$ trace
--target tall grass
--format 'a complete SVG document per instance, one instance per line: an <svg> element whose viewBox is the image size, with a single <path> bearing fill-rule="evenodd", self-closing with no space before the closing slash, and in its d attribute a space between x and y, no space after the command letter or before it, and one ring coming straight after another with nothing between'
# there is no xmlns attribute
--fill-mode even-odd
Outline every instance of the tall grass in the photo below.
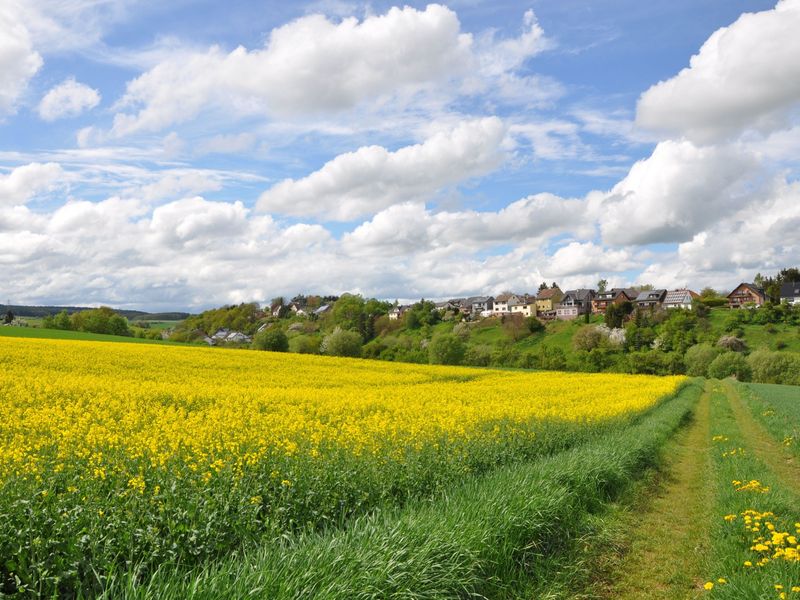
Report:
<svg viewBox="0 0 800 600"><path fill-rule="evenodd" d="M628 427L620 427L591 442L533 462L500 468L482 477L473 477L432 499L414 501L402 508L388 508L357 519L347 529L305 535L182 572L167 566L142 582L133 575L135 569L114 576L103 597L152 599L283 598L405 598L504 597L539 585L554 576L554 565L568 563L593 514L603 510L605 503L624 494L638 474L655 464L662 445L688 417L701 391L696 383L685 387L676 398L663 403Z"/></svg>

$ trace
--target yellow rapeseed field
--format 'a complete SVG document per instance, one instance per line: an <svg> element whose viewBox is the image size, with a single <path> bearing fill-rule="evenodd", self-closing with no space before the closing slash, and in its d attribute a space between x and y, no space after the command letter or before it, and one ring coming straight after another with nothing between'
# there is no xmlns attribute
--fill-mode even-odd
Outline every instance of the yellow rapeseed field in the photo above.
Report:
<svg viewBox="0 0 800 600"><path fill-rule="evenodd" d="M683 378L604 374L530 373L427 366L270 353L110 343L7 338L0 341L0 411L0 482L15 476L47 477L77 460L87 465L82 477L103 479L113 472L136 478L140 469L161 469L178 458L207 479L224 468L232 468L238 476L267 457L303 455L323 459L326 448L343 448L354 455L369 454L387 459L387 452L411 447L418 450L442 439L470 439L496 436L510 427L535 436L535 421L601 421L647 409L659 398L672 392Z"/></svg>
<svg viewBox="0 0 800 600"><path fill-rule="evenodd" d="M45 592L100 586L120 568L144 574L162 564L193 564L300 532L341 525L355 515L414 497L428 497L458 479L567 448L652 406L658 399L673 392L683 379L643 376L516 372L416 365L237 350L79 341L0 338L0 553L0 577Z"/></svg>

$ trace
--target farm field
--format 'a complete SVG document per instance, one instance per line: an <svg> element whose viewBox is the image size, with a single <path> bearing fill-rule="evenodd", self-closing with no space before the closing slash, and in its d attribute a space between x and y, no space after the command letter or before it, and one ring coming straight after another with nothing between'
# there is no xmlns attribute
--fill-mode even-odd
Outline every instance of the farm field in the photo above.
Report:
<svg viewBox="0 0 800 600"><path fill-rule="evenodd" d="M466 481L476 481L512 465L534 463L626 428L675 391L685 378L514 372L411 365L293 355L115 343L6 338L1 342L0 503L3 513L0 540L5 592L28 590L36 595L101 593L128 577L137 582L166 569L197 567L232 553L282 548L286 541L348 528L358 518L414 502L427 502Z"/></svg>
<svg viewBox="0 0 800 600"><path fill-rule="evenodd" d="M177 345L177 342L173 342L140 338L93 333L78 331L51 329L46 329L38 327L0 326L0 338L26 338L49 339L71 340L92 341L111 341L127 343L153 344L168 345Z"/></svg>

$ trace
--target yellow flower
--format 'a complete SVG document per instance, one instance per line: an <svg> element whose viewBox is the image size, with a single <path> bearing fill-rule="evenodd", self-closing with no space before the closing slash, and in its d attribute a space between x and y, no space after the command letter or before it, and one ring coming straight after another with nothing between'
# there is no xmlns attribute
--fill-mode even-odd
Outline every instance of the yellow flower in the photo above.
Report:
<svg viewBox="0 0 800 600"><path fill-rule="evenodd" d="M705 590L712 590L714 586L714 583L710 581L708 581L703 586Z"/></svg>

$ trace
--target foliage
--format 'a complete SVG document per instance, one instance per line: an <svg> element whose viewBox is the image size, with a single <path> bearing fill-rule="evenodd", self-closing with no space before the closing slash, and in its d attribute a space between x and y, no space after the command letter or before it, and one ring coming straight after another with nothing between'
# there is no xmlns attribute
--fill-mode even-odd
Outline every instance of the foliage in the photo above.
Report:
<svg viewBox="0 0 800 600"><path fill-rule="evenodd" d="M259 320L265 316L256 303L244 303L237 305L227 305L219 308L207 310L200 314L188 317L177 329L175 339L190 339L195 336L194 332L202 332L208 335L212 335L221 329L228 329L234 331L239 331L246 334L254 334L258 326Z"/></svg>
<svg viewBox="0 0 800 600"><path fill-rule="evenodd" d="M573 345L576 350L590 351L605 344L607 338L599 329L598 327L582 327L577 331L573 337Z"/></svg>
<svg viewBox="0 0 800 600"><path fill-rule="evenodd" d="M320 346L320 352L331 356L350 357L357 357L361 356L362 339L359 333L352 331L342 329L338 327L330 334L325 336Z"/></svg>
<svg viewBox="0 0 800 600"><path fill-rule="evenodd" d="M452 365L457 365L463 362L466 350L466 347L461 338L453 334L442 333L435 336L431 341L428 347L429 361L431 364Z"/></svg>
<svg viewBox="0 0 800 600"><path fill-rule="evenodd" d="M717 345L721 348L734 352L743 352L747 350L747 346L744 340L738 337L731 335L724 335L718 340Z"/></svg>
<svg viewBox="0 0 800 600"><path fill-rule="evenodd" d="M55 328L94 333L122 336L132 336L127 320L108 307L99 308L73 313L69 320L69 327L64 321L67 312L63 311L52 321Z"/></svg>
<svg viewBox="0 0 800 600"><path fill-rule="evenodd" d="M252 345L252 349L279 352L285 352L289 350L289 341L285 333L278 326L274 326L258 333L254 337Z"/></svg>
<svg viewBox="0 0 800 600"><path fill-rule="evenodd" d="M622 328L625 318L633 312L633 304L629 301L625 301L621 303L609 303L607 306L604 317L605 323L610 329Z"/></svg>
<svg viewBox="0 0 800 600"><path fill-rule="evenodd" d="M752 382L791 385L800 385L800 355L781 352L772 352L765 349L761 349L754 352L747 357L747 361L752 371Z"/></svg>
<svg viewBox="0 0 800 600"><path fill-rule="evenodd" d="M749 381L751 377L752 371L744 356L737 352L729 351L725 351L715 358L708 367L708 377L720 379L732 376L741 381Z"/></svg>
<svg viewBox="0 0 800 600"><path fill-rule="evenodd" d="M15 317L13 312L9 309L6 313L4 317L4 323L7 324L11 324L14 320Z"/></svg>
<svg viewBox="0 0 800 600"><path fill-rule="evenodd" d="M718 356L723 352L723 348L706 343L701 343L687 349L684 360L686 365L686 371L687 375L705 377L708 375L708 367L714 360Z"/></svg>
<svg viewBox="0 0 800 600"><path fill-rule="evenodd" d="M434 302L423 299L412 305L405 313L404 318L406 326L410 329L417 329L422 326L427 325L434 325L441 320L440 312L437 310Z"/></svg>
<svg viewBox="0 0 800 600"><path fill-rule="evenodd" d="M302 335L298 335L289 339L289 351L294 353L305 354L318 354L320 351L320 347L322 340L319 336Z"/></svg>

